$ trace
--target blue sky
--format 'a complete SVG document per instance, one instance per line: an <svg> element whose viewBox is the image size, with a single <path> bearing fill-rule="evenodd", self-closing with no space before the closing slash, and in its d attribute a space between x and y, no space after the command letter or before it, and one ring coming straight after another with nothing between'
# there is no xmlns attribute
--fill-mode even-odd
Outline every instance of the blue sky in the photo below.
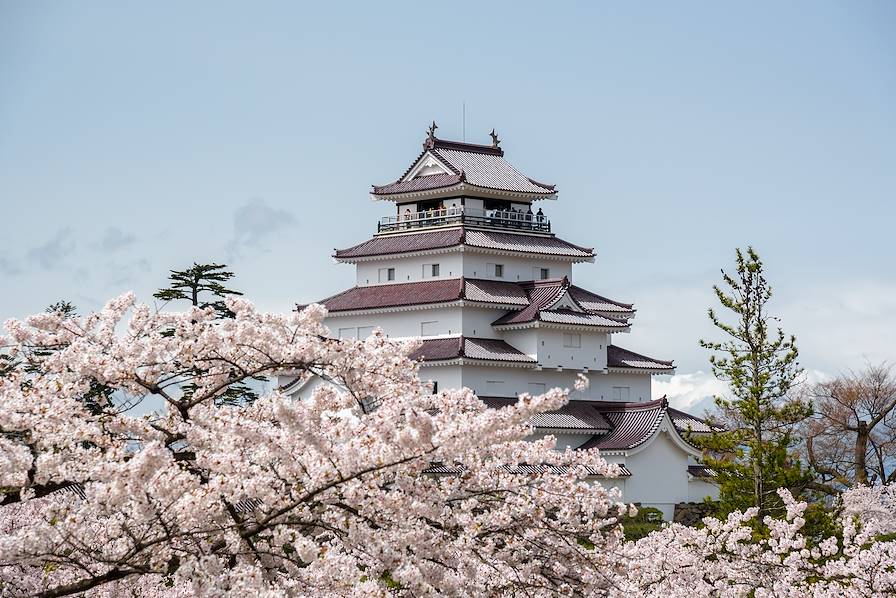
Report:
<svg viewBox="0 0 896 598"><path fill-rule="evenodd" d="M353 269L332 264L331 250L365 240L389 207L368 200L369 184L393 181L416 155L431 119L444 137L459 138L465 100L467 140L485 142L495 126L510 161L531 177L559 185L560 199L544 206L562 238L597 248L598 263L576 267L577 283L638 305L635 331L618 343L677 362L680 376L660 387L694 401L707 391L706 356L695 340L713 333L704 318L720 268L731 265L734 246L752 243L764 258L777 293L773 307L800 342L805 367L821 375L896 356L888 339L896 333L896 276L893 225L896 216L896 5L890 2L690 3L397 3L34 3L0 0L0 229L0 318L25 315L66 297L86 311L129 288L148 300L170 269L208 260L226 261L239 275L235 283L263 308L279 311L351 286Z"/></svg>

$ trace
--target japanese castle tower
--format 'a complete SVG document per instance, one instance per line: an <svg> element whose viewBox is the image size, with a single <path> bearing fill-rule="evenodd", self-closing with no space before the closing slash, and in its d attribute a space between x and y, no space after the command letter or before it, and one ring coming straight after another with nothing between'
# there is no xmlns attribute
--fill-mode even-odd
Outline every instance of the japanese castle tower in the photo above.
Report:
<svg viewBox="0 0 896 598"><path fill-rule="evenodd" d="M700 453L686 441L686 430L698 433L710 430L703 421L670 407L665 399L651 400L651 376L674 373L673 362L642 355L619 345L616 340L632 326L634 306L573 285L573 265L595 261L593 249L559 239L541 204L558 196L556 187L525 176L507 162L494 130L489 146L437 139L433 122L421 152L397 181L373 188L371 198L395 204L390 215L382 218L372 239L334 253L336 261L356 266L356 286L321 301L329 311L326 323L334 337L365 338L377 326L391 337L423 337L422 347L412 356L422 362L421 378L432 381L435 389L469 387L492 408L513 402L520 393L541 393L553 387L572 388L577 374L584 373L590 379L590 389L572 394L569 405L557 412L542 415L532 422L538 435L555 434L559 449L598 447L607 460L622 465L623 477L599 482L621 488L625 500L659 508L669 520L677 503L700 500L716 493L696 459ZM306 380L286 384L285 391L298 397L308 394L315 385Z"/></svg>

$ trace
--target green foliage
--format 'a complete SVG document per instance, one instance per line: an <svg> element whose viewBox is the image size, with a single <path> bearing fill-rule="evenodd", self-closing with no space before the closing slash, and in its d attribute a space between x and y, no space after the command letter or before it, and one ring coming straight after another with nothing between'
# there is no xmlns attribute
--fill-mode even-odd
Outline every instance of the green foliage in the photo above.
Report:
<svg viewBox="0 0 896 598"><path fill-rule="evenodd" d="M761 260L752 247L745 252L736 249L736 276L722 271L724 286L714 285L716 297L731 318L731 324L710 307L708 313L710 320L724 334L721 341L700 340L700 346L714 351L710 361L714 375L729 385L730 397L715 397L723 428L706 435L691 435L691 441L704 450L703 463L717 472L714 481L720 488L719 515L726 515L734 510L759 507L759 522L765 515L780 516L783 512L783 505L776 492L778 488L787 488L796 496L802 496L812 477L795 456L794 426L812 414L810 406L789 394L801 375L795 337L786 335L765 309L773 293L765 277Z"/></svg>
<svg viewBox="0 0 896 598"><path fill-rule="evenodd" d="M633 541L645 537L652 532L660 529L663 524L663 514L659 509L648 507L638 507L638 513L633 517L626 517L622 522L623 526L624 536L627 541Z"/></svg>
<svg viewBox="0 0 896 598"><path fill-rule="evenodd" d="M188 301L190 305L202 308L212 307L220 319L232 318L236 315L226 306L226 297L231 296L242 296L242 292L228 288L224 285L235 275L222 264L198 264L194 262L192 267L181 271L171 270L169 276L170 286L158 290L153 296L166 302L177 301ZM219 405L236 405L247 404L257 400L258 394L246 384L235 384L227 387L215 403ZM187 396L195 391L195 386L185 386L184 391ZM264 381L264 377L257 377L257 381Z"/></svg>
<svg viewBox="0 0 896 598"><path fill-rule="evenodd" d="M198 264L194 262L193 266L183 271L171 270L169 275L170 285L166 288L158 290L153 296L164 301L187 300L193 305L203 308L212 307L222 317L232 318L235 314L225 306L225 297L230 296L238 296L244 294L238 291L226 287L223 285L233 277L233 273L226 270L226 265L218 264ZM203 292L211 295L210 300L204 300L200 296Z"/></svg>

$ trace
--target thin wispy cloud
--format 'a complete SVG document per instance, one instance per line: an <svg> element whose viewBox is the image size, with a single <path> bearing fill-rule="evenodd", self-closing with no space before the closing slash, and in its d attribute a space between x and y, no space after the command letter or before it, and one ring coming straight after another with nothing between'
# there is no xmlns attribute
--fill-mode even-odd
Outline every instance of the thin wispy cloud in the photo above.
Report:
<svg viewBox="0 0 896 598"><path fill-rule="evenodd" d="M17 265L9 259L0 257L0 275L7 276L15 276L21 273L22 269Z"/></svg>
<svg viewBox="0 0 896 598"><path fill-rule="evenodd" d="M227 252L231 260L240 256L246 249L259 249L265 247L265 240L275 234L296 224L297 220L293 213L286 210L268 205L263 199L254 198L235 210L233 218L233 235L227 245Z"/></svg>
<svg viewBox="0 0 896 598"><path fill-rule="evenodd" d="M131 233L126 232L115 226L106 228L99 243L99 248L106 252L113 252L133 244L135 240L135 236Z"/></svg>
<svg viewBox="0 0 896 598"><path fill-rule="evenodd" d="M73 232L70 228L63 228L56 232L53 238L42 244L32 248L27 252L26 257L40 268L44 270L52 270L59 269L64 261L68 258L76 247L75 236Z"/></svg>

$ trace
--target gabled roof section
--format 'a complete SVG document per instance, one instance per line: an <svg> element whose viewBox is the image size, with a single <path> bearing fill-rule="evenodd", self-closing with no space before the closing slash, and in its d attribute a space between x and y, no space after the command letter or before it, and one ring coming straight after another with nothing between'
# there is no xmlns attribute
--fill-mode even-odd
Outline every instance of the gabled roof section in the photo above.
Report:
<svg viewBox="0 0 896 598"><path fill-rule="evenodd" d="M629 312L620 312L619 316L611 317L588 311L568 292L571 286L567 277L520 283L529 296L530 304L522 309L511 312L494 321L493 326L509 326L540 322L562 325L589 326L621 330L629 327L626 317Z"/></svg>
<svg viewBox="0 0 896 598"><path fill-rule="evenodd" d="M633 316L635 311L633 304L622 303L591 292L574 285L570 285L568 291L571 297L582 307L587 311L609 315L616 317L622 316L629 317Z"/></svg>
<svg viewBox="0 0 896 598"><path fill-rule="evenodd" d="M662 360L649 357L623 348L617 345L609 345L607 348L607 367L651 371L664 371L673 372L675 368L673 361Z"/></svg>
<svg viewBox="0 0 896 598"><path fill-rule="evenodd" d="M676 428L682 433L687 433L689 432L699 434L709 433L715 430L720 430L720 428L715 427L707 421L687 413L670 407L668 410L669 416Z"/></svg>
<svg viewBox="0 0 896 598"><path fill-rule="evenodd" d="M594 256L593 249L578 246L553 236L536 235L469 229L462 226L431 231L378 236L350 248L335 251L334 257L341 261L352 261L356 259L454 248L462 245L485 250L542 255L577 260L592 260Z"/></svg>
<svg viewBox="0 0 896 598"><path fill-rule="evenodd" d="M578 448L582 449L597 448L603 450L627 450L636 448L649 440L658 429L667 411L668 403L665 397L654 401L637 403L625 402L611 402L603 401L590 403L612 424L612 430L607 434L593 438Z"/></svg>
<svg viewBox="0 0 896 598"><path fill-rule="evenodd" d="M393 183L373 187L372 195L386 197L417 191L447 188L463 183L487 189L534 195L539 198L556 195L556 186L538 182L522 174L504 159L504 153L496 140L491 146L438 139L431 132L424 144L424 149L402 176Z"/></svg>
<svg viewBox="0 0 896 598"><path fill-rule="evenodd" d="M414 360L428 362L458 359L466 359L488 361L499 361L536 364L535 359L513 347L503 340L497 339L474 338L460 336L442 338L424 339L421 346L409 355Z"/></svg>

